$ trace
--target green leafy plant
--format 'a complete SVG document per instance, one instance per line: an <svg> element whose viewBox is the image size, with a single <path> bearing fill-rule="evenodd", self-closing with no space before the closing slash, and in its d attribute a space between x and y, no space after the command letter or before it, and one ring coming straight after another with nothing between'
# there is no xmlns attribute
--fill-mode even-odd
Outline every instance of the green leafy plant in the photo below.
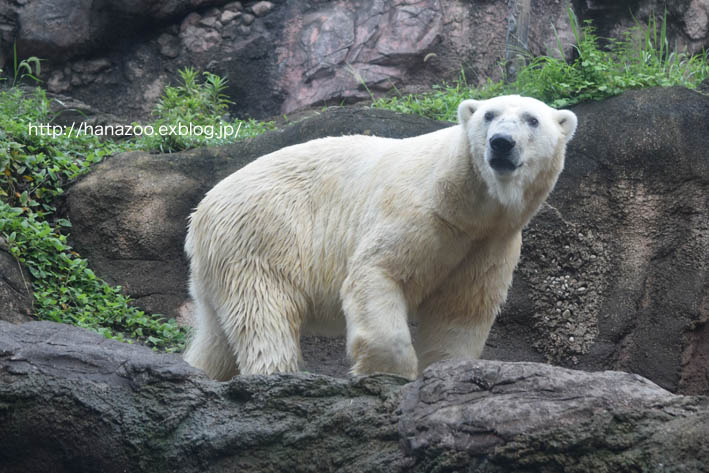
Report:
<svg viewBox="0 0 709 473"><path fill-rule="evenodd" d="M84 134L71 136L65 127L51 124L52 117L49 102L44 91L40 87L29 93L14 87L0 92L0 174L0 197L10 205L30 208L40 216L54 212L54 199L63 194L64 185L82 174L94 163L99 161L106 155L122 150L126 146L108 142L102 142L94 136Z"/></svg>
<svg viewBox="0 0 709 473"><path fill-rule="evenodd" d="M97 331L107 337L123 341L141 341L151 346L169 351L181 350L184 346L185 332L172 320L165 321L162 317L148 315L130 305L130 299L120 293L120 287L112 287L99 278L88 266L88 261L82 258L68 245L66 236L60 230L71 225L66 219L58 219L53 226L33 212L22 208L12 207L4 202L0 202L0 229L12 253L28 270L32 276L35 314L42 319L71 324Z"/></svg>
<svg viewBox="0 0 709 473"><path fill-rule="evenodd" d="M72 227L70 222L55 215L56 200L62 195L65 185L88 171L90 167L105 156L128 148L130 144L119 144L109 141L103 142L91 135L71 135L65 127L50 125L51 117L49 102L43 90L37 88L32 94L13 87L0 92L0 232L16 259L25 265L32 277L35 315L41 319L70 323L95 330L110 338L142 341L154 347L169 350L182 349L185 333L172 321L165 321L158 316L149 316L129 304L130 300L95 275L84 259L69 246L65 232Z"/></svg>
<svg viewBox="0 0 709 473"><path fill-rule="evenodd" d="M468 84L463 70L461 71L457 80L452 84L433 85L431 92L420 94L401 94L397 92L395 96L373 100L372 106L376 108L384 108L403 113L416 114L439 120L455 120L458 105L465 99L483 99L490 98L505 92L505 86L503 82L495 82L489 81L482 87L475 87Z"/></svg>
<svg viewBox="0 0 709 473"><path fill-rule="evenodd" d="M454 84L435 87L431 93L400 95L374 100L373 107L386 108L406 113L413 113L443 120L455 120L456 105L465 98L486 98L502 94L521 94L539 99L555 107L565 107L584 101L600 100L634 88L678 85L695 89L709 74L709 61L706 53L690 56L682 52L670 51L667 35L666 15L659 25L656 17L651 17L646 25L635 25L621 40L607 40L607 47L603 48L593 26L588 21L582 26L569 8L569 16L576 43L576 59L569 63L562 59L549 56L529 57L529 63L521 69L513 81L488 82L480 87L468 85L463 74ZM560 57L564 58L563 51L559 43Z"/></svg>
<svg viewBox="0 0 709 473"><path fill-rule="evenodd" d="M68 243L67 233L72 223L56 214L56 203L63 195L65 186L90 170L91 166L109 155L132 149L175 151L195 146L219 144L258 134L274 126L270 123L236 120L229 121L224 118L230 102L224 93L227 81L213 74L204 73L205 82L199 83L197 71L190 68L180 71L182 83L179 87L167 87L154 112L157 120L148 126L157 130L161 126L177 128L181 125L224 127L233 131L229 136L209 136L205 134L168 133L119 142L77 132L72 128L55 124L49 101L43 89L28 91L16 87L17 83L27 77L37 80L40 69L39 60L35 58L19 61L15 55L13 80L6 89L0 89L0 234L15 258L27 268L31 276L35 316L41 319L74 324L94 330L108 337L124 341L140 341L152 347L172 351L183 349L186 331L174 322L157 315L150 315L132 306L129 298L97 276L87 263Z"/></svg>
<svg viewBox="0 0 709 473"><path fill-rule="evenodd" d="M238 139L257 135L274 127L271 123L259 122L255 120L230 120L226 118L228 107L232 103L224 93L227 86L227 80L208 72L203 72L204 81L198 82L199 75L195 69L189 67L179 71L181 85L166 87L153 112L156 120L150 124L153 133L141 136L137 141L137 147L148 151L173 152L199 146L218 145L233 142Z"/></svg>

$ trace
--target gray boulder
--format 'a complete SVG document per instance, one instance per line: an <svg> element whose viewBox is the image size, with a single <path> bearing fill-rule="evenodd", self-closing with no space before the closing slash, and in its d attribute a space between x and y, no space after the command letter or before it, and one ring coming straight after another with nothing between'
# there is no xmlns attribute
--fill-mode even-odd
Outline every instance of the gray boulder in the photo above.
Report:
<svg viewBox="0 0 709 473"><path fill-rule="evenodd" d="M144 347L119 343L79 328L47 322L34 322L17 326L0 321L0 469L3 473L104 472L215 472L248 471L271 472L416 472L447 471L494 472L527 471L544 472L581 471L706 472L709 461L709 398L674 395L641 377L617 372L588 373L538 364L483 361L453 362L434 365L417 381L405 385L403 380L383 375L347 380L312 374L237 377L226 383L213 382L175 356L155 353Z"/></svg>
<svg viewBox="0 0 709 473"><path fill-rule="evenodd" d="M23 323L31 320L33 298L30 277L23 265L13 257L4 238L0 237L0 320L16 323Z"/></svg>
<svg viewBox="0 0 709 473"><path fill-rule="evenodd" d="M708 471L709 446L705 440L709 434L708 398L675 396L640 376L612 371L589 373L534 363L479 361L438 364L425 371L420 379L404 388L398 427L407 456L417 458L413 471L550 472L628 471L651 472Z"/></svg>

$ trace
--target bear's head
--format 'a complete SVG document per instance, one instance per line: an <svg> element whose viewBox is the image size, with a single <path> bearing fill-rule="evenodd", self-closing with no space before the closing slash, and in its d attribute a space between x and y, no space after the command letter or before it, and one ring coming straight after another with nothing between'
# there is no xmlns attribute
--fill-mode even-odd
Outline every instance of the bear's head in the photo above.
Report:
<svg viewBox="0 0 709 473"><path fill-rule="evenodd" d="M577 124L577 118L573 112L566 110L556 110L533 98L512 95L498 97L487 100L465 100L459 105L458 114L459 122L464 129L474 166L487 185L489 192L505 205L523 205L525 194L541 192L545 196L553 187L559 174L563 168L566 144L573 137Z"/></svg>

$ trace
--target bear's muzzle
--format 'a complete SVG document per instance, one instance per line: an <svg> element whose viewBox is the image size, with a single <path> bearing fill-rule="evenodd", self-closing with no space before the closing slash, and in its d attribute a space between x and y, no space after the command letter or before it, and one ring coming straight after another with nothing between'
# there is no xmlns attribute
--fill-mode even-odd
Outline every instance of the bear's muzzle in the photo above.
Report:
<svg viewBox="0 0 709 473"><path fill-rule="evenodd" d="M492 169L499 174L509 174L515 171L521 165L519 154L515 148L515 140L509 135L501 133L495 133L489 140L489 154L488 161Z"/></svg>

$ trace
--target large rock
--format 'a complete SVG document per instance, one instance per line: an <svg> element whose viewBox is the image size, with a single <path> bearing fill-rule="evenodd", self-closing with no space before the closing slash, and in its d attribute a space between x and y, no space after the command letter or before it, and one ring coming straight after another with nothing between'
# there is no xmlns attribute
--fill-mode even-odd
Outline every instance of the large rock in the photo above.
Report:
<svg viewBox="0 0 709 473"><path fill-rule="evenodd" d="M709 445L705 440L709 434L708 399L674 396L640 376L611 371L589 373L533 363L477 362L459 362L434 365L416 382L405 387L398 426L407 456L416 458L415 471L552 472L629 471L650 472L709 471L706 459L709 454Z"/></svg>
<svg viewBox="0 0 709 473"><path fill-rule="evenodd" d="M10 253L9 248L6 241L0 235L0 320L16 323L23 323L31 320L33 297L30 277L23 265Z"/></svg>
<svg viewBox="0 0 709 473"><path fill-rule="evenodd" d="M211 381L173 355L158 354L146 348L112 341L79 328L38 321L17 327L0 321L0 469L3 473L104 472L204 472L248 471L271 472L388 472L472 471L481 472L533 471L538 472L581 471L706 472L709 461L709 398L675 396L641 377L617 372L587 373L533 363L476 361L439 364L427 369L418 381L404 385L403 380L381 375L349 381L311 374L236 377L225 384Z"/></svg>
<svg viewBox="0 0 709 473"><path fill-rule="evenodd" d="M625 370L642 374L670 390L691 393L709 393L707 279L709 180L709 139L704 124L709 112L709 98L683 88L634 91L603 102L578 106L579 129L567 152L567 165L548 204L525 232L522 259L505 309L493 328L484 357L515 361L547 361L572 367ZM364 109L334 109L302 121L288 128L224 148L199 150L167 156L131 153L108 159L69 191L68 205L75 244L101 276L124 287L146 310L176 316L185 300L187 268L182 251L187 213L218 180L263 153L320 136L365 132L384 136L401 137L425 133L446 125L414 117ZM331 359L336 347L329 345L325 356L313 352L310 369L319 370L317 358ZM341 354L335 365L326 367L329 374L344 374L347 368Z"/></svg>

